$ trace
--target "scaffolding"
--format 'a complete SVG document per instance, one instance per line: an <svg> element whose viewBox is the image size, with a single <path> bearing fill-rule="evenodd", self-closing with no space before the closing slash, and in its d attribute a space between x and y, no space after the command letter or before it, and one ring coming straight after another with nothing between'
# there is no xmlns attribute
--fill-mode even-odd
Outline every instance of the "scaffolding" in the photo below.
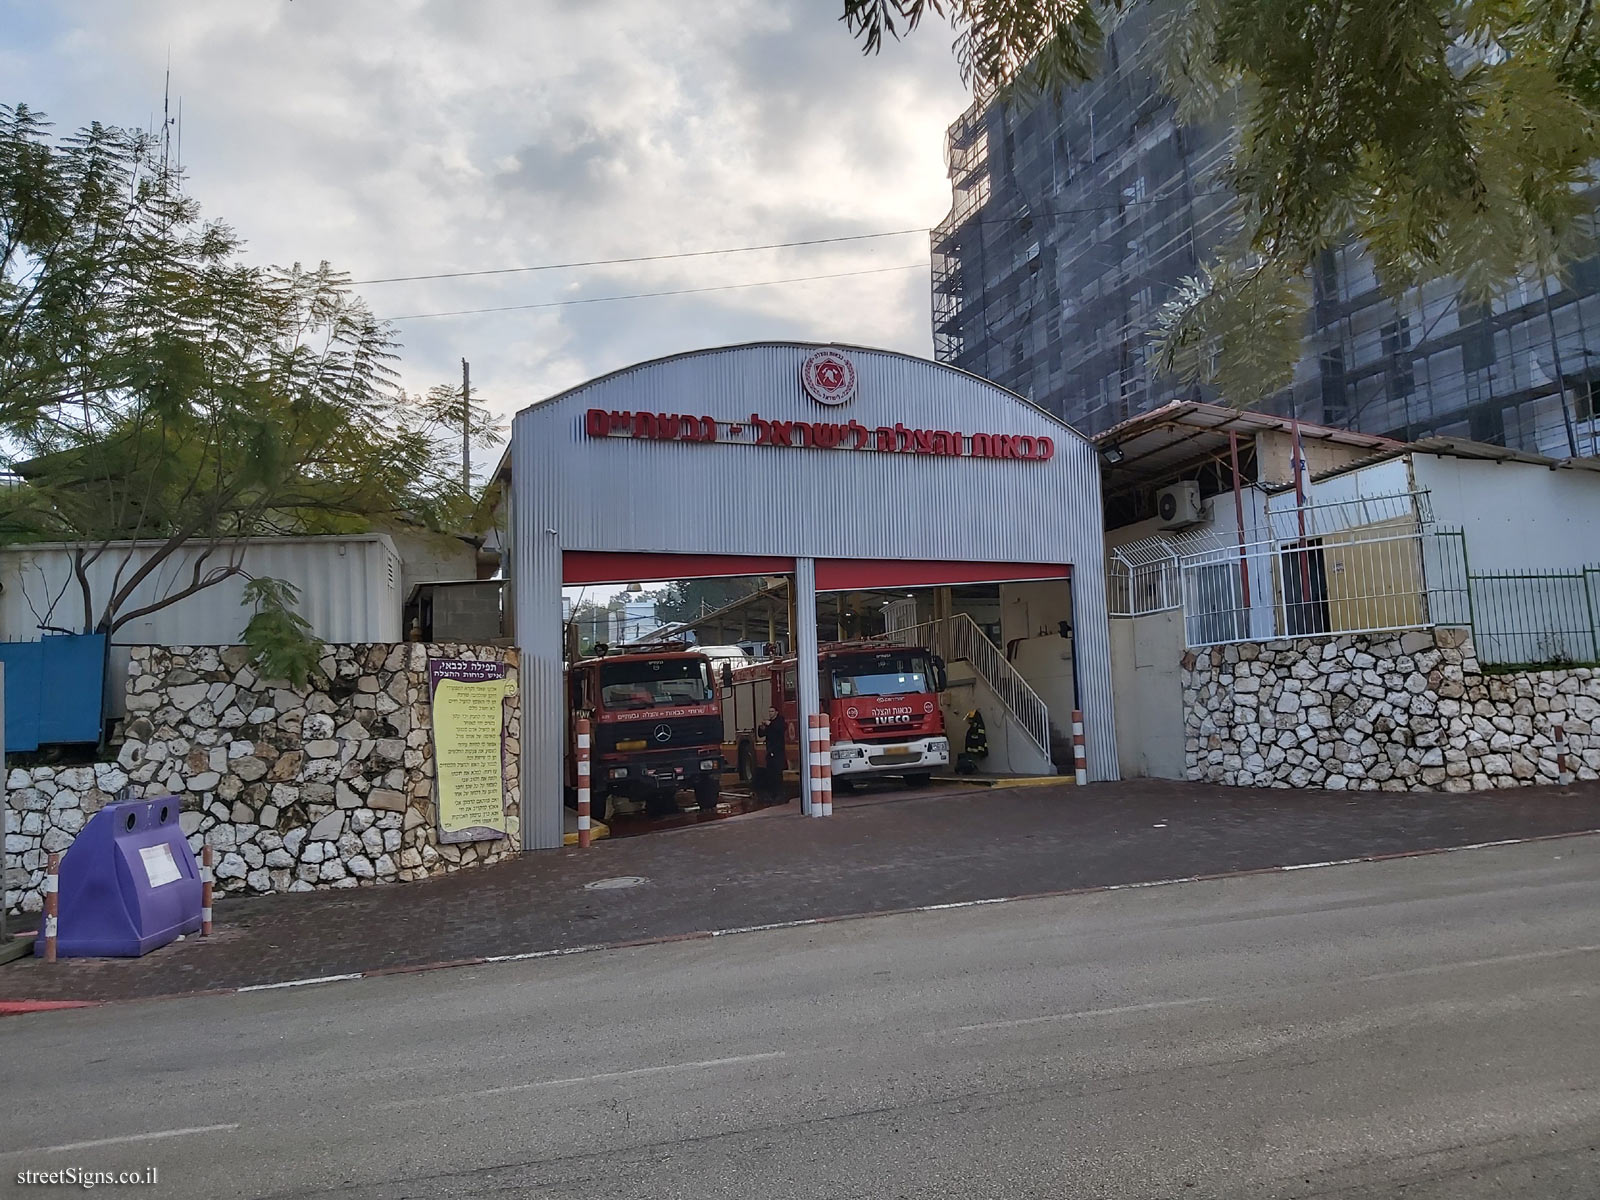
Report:
<svg viewBox="0 0 1600 1200"><path fill-rule="evenodd" d="M1155 374L1149 355L1156 314L1182 280L1216 259L1241 228L1239 203L1222 178L1234 146L1235 124L1227 112L1208 125L1183 125L1159 88L1155 59L1167 1L1132 8L1108 37L1101 71L1093 81L1063 94L969 108L950 128L945 142L953 205L931 238L933 332L935 357L1013 389L1091 435L1174 399L1227 400ZM1474 307L1448 280L1413 289L1397 299L1384 295L1362 247L1352 244L1324 253L1312 273L1314 308L1294 384L1264 407L1310 421L1408 440L1428 436L1466 437L1559 457L1600 451L1595 409L1600 403L1600 254L1578 262L1560 278L1525 280L1490 307Z"/></svg>

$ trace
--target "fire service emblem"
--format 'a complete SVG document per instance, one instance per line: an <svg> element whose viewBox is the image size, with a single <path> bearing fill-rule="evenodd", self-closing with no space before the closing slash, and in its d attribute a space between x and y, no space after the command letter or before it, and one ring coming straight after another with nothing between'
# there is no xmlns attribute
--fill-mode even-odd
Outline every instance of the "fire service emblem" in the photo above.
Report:
<svg viewBox="0 0 1600 1200"><path fill-rule="evenodd" d="M853 363L844 354L832 349L819 349L810 354L802 363L801 378L805 393L819 403L830 406L842 405L852 399L855 393L857 377Z"/></svg>

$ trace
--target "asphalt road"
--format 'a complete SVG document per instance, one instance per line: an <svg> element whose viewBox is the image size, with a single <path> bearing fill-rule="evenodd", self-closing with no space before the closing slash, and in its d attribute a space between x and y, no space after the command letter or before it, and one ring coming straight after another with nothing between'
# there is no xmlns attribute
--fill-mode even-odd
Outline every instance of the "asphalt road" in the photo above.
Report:
<svg viewBox="0 0 1600 1200"><path fill-rule="evenodd" d="M628 1197L1356 1197L1596 1196L1600 1176L1600 836L1268 876L989 906L238 996L123 1004L0 1021L6 1119L0 1127L0 1192L27 1170L159 1170L159 1188L97 1188L94 1194Z"/></svg>

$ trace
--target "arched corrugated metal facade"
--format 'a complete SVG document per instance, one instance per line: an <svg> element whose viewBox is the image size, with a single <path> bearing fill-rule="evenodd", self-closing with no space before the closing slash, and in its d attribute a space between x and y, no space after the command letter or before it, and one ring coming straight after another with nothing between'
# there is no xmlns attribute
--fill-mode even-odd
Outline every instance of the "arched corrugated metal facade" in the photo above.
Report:
<svg viewBox="0 0 1600 1200"><path fill-rule="evenodd" d="M1075 645L1091 779L1114 779L1117 772L1103 561L1103 528L1098 455L1083 436L1012 393L949 366L892 352L835 345L856 370L856 396L844 405L824 406L808 396L801 383L802 364L818 345L766 343L691 352L626 368L523 410L513 423L510 575L525 693L523 730L524 846L539 848L560 845L564 705L560 621L563 551L590 551L783 556L800 560L801 592L818 558L1071 564L1073 571ZM968 441L978 434L1051 439L1054 454L1046 461L939 453L891 453L750 444L752 419L960 432ZM719 425L715 443L596 435L586 422L590 411L710 417ZM805 652L804 624L796 630L797 650Z"/></svg>

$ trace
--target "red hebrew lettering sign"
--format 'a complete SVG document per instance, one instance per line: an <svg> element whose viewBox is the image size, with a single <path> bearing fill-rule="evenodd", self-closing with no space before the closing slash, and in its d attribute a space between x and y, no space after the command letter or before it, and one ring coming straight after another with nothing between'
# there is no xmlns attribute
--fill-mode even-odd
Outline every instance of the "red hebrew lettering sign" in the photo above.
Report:
<svg viewBox="0 0 1600 1200"><path fill-rule="evenodd" d="M781 447L911 454L921 456L1011 459L1026 461L1049 461L1055 454L1055 442L1048 436L995 433L965 434L959 431L918 429L902 425L870 427L855 420L843 423L767 419L755 413L742 423L719 422L712 416L589 409L585 417L585 433L592 438L618 437L657 441L716 442Z"/></svg>

